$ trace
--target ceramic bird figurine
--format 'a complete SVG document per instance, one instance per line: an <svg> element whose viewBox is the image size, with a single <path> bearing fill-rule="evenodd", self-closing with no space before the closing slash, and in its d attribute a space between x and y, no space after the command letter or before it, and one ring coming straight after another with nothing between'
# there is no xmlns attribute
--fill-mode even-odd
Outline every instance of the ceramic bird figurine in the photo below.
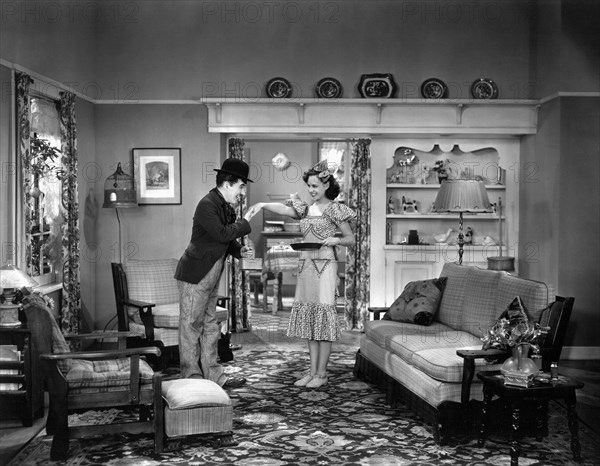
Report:
<svg viewBox="0 0 600 466"><path fill-rule="evenodd" d="M450 235L454 230L453 228L449 228L446 233L434 234L433 237L437 244L438 243L445 243L449 237Z"/></svg>

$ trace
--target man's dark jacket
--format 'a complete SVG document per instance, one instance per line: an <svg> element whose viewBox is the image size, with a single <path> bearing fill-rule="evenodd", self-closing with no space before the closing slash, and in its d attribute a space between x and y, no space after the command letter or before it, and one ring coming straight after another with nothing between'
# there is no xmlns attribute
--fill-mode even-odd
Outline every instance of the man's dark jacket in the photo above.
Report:
<svg viewBox="0 0 600 466"><path fill-rule="evenodd" d="M191 240L180 260L175 273L175 279L195 284L199 283L221 257L230 254L239 259L241 258L241 245L235 240L251 232L251 228L248 222L244 219L235 220L235 212L218 191L217 188L213 188L197 205L193 219L192 233Z"/></svg>

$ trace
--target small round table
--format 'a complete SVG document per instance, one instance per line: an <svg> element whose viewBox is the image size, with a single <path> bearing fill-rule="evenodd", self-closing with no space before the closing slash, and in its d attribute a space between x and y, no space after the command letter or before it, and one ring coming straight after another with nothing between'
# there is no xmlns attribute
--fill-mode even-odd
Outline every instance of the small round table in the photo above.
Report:
<svg viewBox="0 0 600 466"><path fill-rule="evenodd" d="M485 441L486 425L489 420L489 405L494 395L509 402L511 407L512 429L512 438L510 454L511 458L511 466L517 466L520 453L519 435L520 415L521 407L527 403L536 403L538 407L536 423L537 433L536 439L540 440L544 434L545 416L547 412L541 408L545 402L556 399L564 399L567 407L568 423L571 435L571 448L574 461L581 461L581 450L578 433L578 422L576 410L576 390L585 386L582 382L560 375L558 380L554 380L544 383L536 380L530 387L522 387L505 385L503 375L498 371L484 371L478 372L477 376L483 383L484 398L482 412L483 413L478 442L479 446L483 446Z"/></svg>

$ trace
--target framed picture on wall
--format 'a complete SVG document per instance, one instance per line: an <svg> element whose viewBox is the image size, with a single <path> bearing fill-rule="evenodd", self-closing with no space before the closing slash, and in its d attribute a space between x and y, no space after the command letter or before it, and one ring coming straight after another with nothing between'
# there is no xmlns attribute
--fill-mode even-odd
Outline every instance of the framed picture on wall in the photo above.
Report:
<svg viewBox="0 0 600 466"><path fill-rule="evenodd" d="M133 156L134 176L137 186L138 205L147 205L160 204L167 205L177 205L182 203L181 188L181 148L133 148Z"/></svg>

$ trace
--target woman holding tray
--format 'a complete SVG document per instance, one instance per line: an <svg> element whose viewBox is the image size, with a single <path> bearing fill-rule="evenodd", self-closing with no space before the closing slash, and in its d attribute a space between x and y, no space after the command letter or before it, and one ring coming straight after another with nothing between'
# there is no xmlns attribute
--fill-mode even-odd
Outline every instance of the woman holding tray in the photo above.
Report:
<svg viewBox="0 0 600 466"><path fill-rule="evenodd" d="M287 332L288 337L307 338L310 357L310 369L294 385L316 388L327 384L328 379L326 371L333 342L340 339L340 330L336 309L337 287L337 263L335 246L354 246L355 240L350 223L357 215L347 206L334 201L340 192L340 186L328 168L327 161L323 160L303 174L303 179L307 186L312 202L309 204L303 201L295 193L285 204L277 203L258 203L252 206L246 214L246 218L253 216L262 209L299 220L305 248L302 243L298 247L301 251L298 267L298 280Z"/></svg>

